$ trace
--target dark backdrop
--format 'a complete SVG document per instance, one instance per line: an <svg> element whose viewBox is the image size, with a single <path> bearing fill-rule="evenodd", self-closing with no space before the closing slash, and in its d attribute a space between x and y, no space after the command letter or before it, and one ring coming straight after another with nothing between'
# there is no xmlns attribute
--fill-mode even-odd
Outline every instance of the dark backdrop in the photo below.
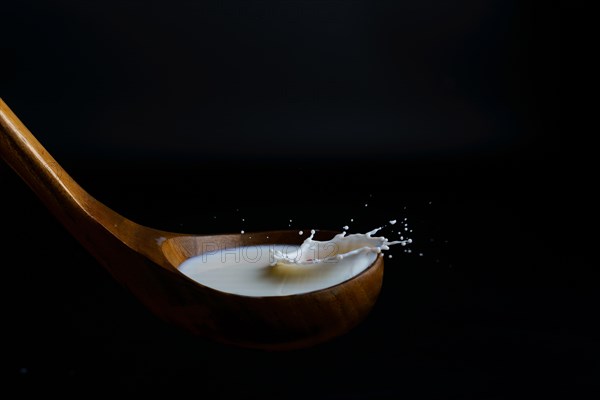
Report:
<svg viewBox="0 0 600 400"><path fill-rule="evenodd" d="M157 228L194 233L317 228L365 232L390 220L407 218L414 241L410 248L390 250L381 297L369 318L350 334L312 349L277 354L231 348L193 337L159 321L121 287L60 226L6 164L0 166L4 220L3 234L4 310L8 380L21 391L139 393L170 391L214 398L515 398L544 393L592 393L598 380L599 332L589 317L597 312L597 287L585 250L593 241L575 228L587 200L573 185L565 201L564 177L571 171L560 133L561 51L574 51L563 27L583 15L583 8L514 1L77 1L16 2L2 5L0 96L75 179L96 198L133 220Z"/></svg>
<svg viewBox="0 0 600 400"><path fill-rule="evenodd" d="M2 97L16 107L54 154L72 157L214 160L219 159L284 159L309 160L451 158L502 156L526 152L526 158L543 157L556 150L556 138L547 131L557 117L546 109L557 99L559 43L554 10L525 2L475 1L444 2L440 1L126 1L22 1L4 10L3 45L8 51Z"/></svg>

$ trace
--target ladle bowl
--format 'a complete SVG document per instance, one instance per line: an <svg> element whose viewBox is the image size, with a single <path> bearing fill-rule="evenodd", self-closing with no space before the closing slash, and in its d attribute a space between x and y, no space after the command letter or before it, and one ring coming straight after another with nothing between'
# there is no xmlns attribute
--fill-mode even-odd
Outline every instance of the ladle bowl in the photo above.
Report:
<svg viewBox="0 0 600 400"><path fill-rule="evenodd" d="M283 350L313 346L346 333L362 321L374 306L382 287L383 269L383 258L380 254L367 269L350 279L325 289L292 295L256 297L225 293L200 284L179 271L178 267L183 261L208 249L268 244L300 244L298 231L273 231L242 234L193 235L159 230L144 226L127 219L94 198L75 182L0 98L0 155L33 191L47 208L117 281L126 288L151 311L160 318L200 337L237 346L269 350ZM329 240L336 232L317 231L315 240Z"/></svg>

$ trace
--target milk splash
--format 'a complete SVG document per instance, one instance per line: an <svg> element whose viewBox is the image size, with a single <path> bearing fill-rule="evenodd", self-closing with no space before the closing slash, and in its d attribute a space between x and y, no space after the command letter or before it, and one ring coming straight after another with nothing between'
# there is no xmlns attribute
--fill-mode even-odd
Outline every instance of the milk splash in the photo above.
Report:
<svg viewBox="0 0 600 400"><path fill-rule="evenodd" d="M347 235L345 231L334 236L331 240L325 241L312 240L315 234L315 230L311 230L311 234L300 246L297 250L284 252L279 250L271 249L271 266L314 266L320 264L326 264L337 263L341 261L350 262L372 253L378 254L385 250L389 250L389 246L397 244L405 245L412 242L410 239L394 241L390 241L386 238L382 236L372 236L383 228L380 227L363 234L360 233Z"/></svg>

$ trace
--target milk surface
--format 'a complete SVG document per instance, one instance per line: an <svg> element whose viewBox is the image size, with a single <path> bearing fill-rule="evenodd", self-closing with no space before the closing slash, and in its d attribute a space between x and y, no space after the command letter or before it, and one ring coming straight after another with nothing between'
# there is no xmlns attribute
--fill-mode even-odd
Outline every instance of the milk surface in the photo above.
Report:
<svg viewBox="0 0 600 400"><path fill-rule="evenodd" d="M313 241L314 232L300 245L273 244L219 249L186 259L178 268L183 274L204 285L220 291L239 295L264 297L289 295L309 292L330 287L343 282L355 276L369 267L383 250L388 250L390 245L403 242L399 241L389 242L386 238L372 236L379 229L363 234L352 234L340 233L328 241Z"/></svg>

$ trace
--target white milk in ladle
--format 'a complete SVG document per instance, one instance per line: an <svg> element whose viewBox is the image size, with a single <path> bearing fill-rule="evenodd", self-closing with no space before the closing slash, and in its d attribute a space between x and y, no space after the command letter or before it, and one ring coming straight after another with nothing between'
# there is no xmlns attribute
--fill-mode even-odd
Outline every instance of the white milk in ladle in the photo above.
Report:
<svg viewBox="0 0 600 400"><path fill-rule="evenodd" d="M185 260L178 268L183 274L204 285L223 292L249 296L280 296L309 292L333 286L349 279L368 268L383 250L388 250L390 245L410 243L410 239L390 242L384 237L373 236L380 227L365 234L338 234L328 241L313 241L315 230L300 246L280 244L249 246L221 249L204 253Z"/></svg>

